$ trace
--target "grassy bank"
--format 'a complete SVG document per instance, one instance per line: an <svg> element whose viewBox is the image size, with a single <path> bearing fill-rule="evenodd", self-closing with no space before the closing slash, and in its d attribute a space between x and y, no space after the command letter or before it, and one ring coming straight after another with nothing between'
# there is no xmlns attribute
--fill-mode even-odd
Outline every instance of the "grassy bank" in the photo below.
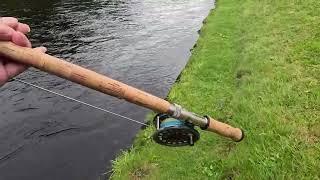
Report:
<svg viewBox="0 0 320 180"><path fill-rule="evenodd" d="M191 58L180 79L174 86L169 95L170 100L176 102L197 113L207 114L220 120L245 129L246 133L246 138L243 142L236 144L213 134L202 131L201 138L194 147L174 148L163 147L151 141L150 137L154 129L150 128L140 133L131 151L123 154L114 163L113 179L320 179L320 18L319 14L320 0L262 0L258 1L246 0L218 0L216 9L212 11L206 20L196 47Z"/></svg>

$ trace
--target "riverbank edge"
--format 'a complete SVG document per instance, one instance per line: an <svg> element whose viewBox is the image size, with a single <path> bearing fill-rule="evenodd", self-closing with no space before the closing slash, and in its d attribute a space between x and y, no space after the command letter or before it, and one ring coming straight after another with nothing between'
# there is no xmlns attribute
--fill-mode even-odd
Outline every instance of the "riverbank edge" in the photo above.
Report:
<svg viewBox="0 0 320 180"><path fill-rule="evenodd" d="M218 119L236 126L244 127L247 133L246 140L237 144L216 136L210 133L202 132L200 141L193 147L177 148L168 148L155 144L150 138L155 129L151 127L139 132L131 149L122 153L114 162L112 179L239 179L259 179L282 178L287 179L320 178L318 171L320 164L320 134L318 130L320 126L320 115L319 60L319 23L317 19L316 9L320 4L314 0L293 3L289 2L270 2L266 0L257 2L243 1L241 5L237 0L219 0L216 5L205 20L198 40L188 63L168 95L169 100L180 104L195 112L204 113L208 112ZM204 102L200 106L197 102ZM151 119L152 114L146 119Z"/></svg>
<svg viewBox="0 0 320 180"><path fill-rule="evenodd" d="M142 125L141 129L135 137L132 145L131 148L122 151L116 158L113 162L113 166L111 171L108 171L108 173L112 173L110 177L110 179L116 179L115 174L113 173L117 172L119 167L116 167L116 164L121 161L124 158L130 154L134 155L134 151L136 151L141 148L147 143L154 140L152 140L152 136L156 129L153 126L153 119L157 113L153 112L151 112L147 114L145 118L145 122L148 126L149 127L143 126ZM185 66L179 74L175 80L173 86L176 85L178 84L184 72L189 65L191 58L193 54L193 50L197 49L198 40L197 40L193 46L194 47L190 48L191 56L190 56L188 61ZM202 26L197 32L199 36L198 39L201 37L201 32L204 27L206 24L207 19L211 13L215 10L216 2L219 0L215 0L215 3L213 4L213 8L211 8L208 15L204 19L202 22ZM173 87L169 90L169 91L167 95L164 99L170 101L170 94L172 90Z"/></svg>

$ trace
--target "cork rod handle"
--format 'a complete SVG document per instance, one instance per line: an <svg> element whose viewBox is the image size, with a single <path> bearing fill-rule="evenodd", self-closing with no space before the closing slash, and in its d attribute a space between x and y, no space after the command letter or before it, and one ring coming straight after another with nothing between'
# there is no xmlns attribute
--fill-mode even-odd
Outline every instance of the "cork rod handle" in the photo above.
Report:
<svg viewBox="0 0 320 180"><path fill-rule="evenodd" d="M209 124L208 128L205 130L210 131L216 133L222 136L230 138L234 141L238 142L242 140L244 137L244 133L241 129L237 128L235 128L229 125L218 121L213 119L214 118L206 117L208 118L210 123Z"/></svg>

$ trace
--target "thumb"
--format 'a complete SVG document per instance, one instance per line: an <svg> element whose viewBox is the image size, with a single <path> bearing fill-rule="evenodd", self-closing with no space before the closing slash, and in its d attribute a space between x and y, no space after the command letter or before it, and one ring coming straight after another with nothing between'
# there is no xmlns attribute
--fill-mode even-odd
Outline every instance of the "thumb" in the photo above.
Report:
<svg viewBox="0 0 320 180"><path fill-rule="evenodd" d="M42 46L34 48L34 50L38 50L37 51L45 53L47 50L47 48Z"/></svg>

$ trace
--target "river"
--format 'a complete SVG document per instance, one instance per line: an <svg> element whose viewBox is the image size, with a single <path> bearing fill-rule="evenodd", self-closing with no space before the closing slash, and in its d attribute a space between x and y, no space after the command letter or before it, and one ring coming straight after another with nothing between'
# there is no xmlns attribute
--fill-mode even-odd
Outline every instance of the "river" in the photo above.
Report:
<svg viewBox="0 0 320 180"><path fill-rule="evenodd" d="M189 58L191 49L198 36L197 31L201 28L203 20L207 15L214 4L214 0L40 0L1 0L0 7L0 16L13 16L30 25L32 30L29 36L34 46L42 45L48 47L48 54L65 59L161 97L165 97ZM102 179L107 176L111 168L111 162L121 151L130 147L136 134L142 126L118 117L95 110L16 82L11 82L0 88L0 180L75 180ZM102 94L37 70L31 68L18 78L47 88L143 122L148 110Z"/></svg>

